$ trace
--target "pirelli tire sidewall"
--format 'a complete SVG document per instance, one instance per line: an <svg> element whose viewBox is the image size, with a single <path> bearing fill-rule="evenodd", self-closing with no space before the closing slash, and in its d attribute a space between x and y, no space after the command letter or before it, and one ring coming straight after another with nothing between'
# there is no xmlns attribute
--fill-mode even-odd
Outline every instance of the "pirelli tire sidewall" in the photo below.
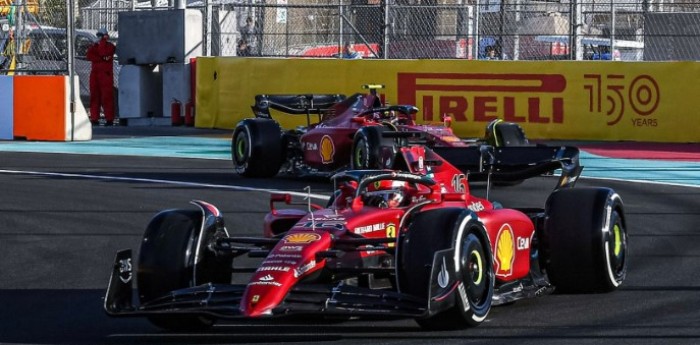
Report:
<svg viewBox="0 0 700 345"><path fill-rule="evenodd" d="M248 177L271 177L276 175L279 171L284 161L284 150L282 136L282 130L279 124L275 121L271 119L255 118L241 120L236 126L232 135L231 152L234 169L236 173Z"/></svg>
<svg viewBox="0 0 700 345"><path fill-rule="evenodd" d="M589 293L606 292L614 290L622 284L626 276L628 265L628 238L622 198L610 188L568 188L556 191L548 198L545 208L545 218L543 236L543 249L545 268L550 282L556 287L556 291L566 293Z"/></svg>

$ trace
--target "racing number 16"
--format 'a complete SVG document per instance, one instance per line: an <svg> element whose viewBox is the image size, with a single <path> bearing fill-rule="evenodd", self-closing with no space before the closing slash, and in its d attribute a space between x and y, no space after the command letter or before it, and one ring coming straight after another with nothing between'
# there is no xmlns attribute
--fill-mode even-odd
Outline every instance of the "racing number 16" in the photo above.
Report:
<svg viewBox="0 0 700 345"><path fill-rule="evenodd" d="M466 192L466 188L465 183L466 175L464 174L455 174L452 179L451 183L453 188L455 192L460 193L464 193Z"/></svg>

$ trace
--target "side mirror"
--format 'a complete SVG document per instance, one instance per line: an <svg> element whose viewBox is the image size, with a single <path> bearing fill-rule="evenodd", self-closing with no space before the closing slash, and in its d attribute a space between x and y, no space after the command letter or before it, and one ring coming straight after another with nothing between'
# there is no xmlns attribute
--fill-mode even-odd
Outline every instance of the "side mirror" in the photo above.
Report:
<svg viewBox="0 0 700 345"><path fill-rule="evenodd" d="M291 194L272 193L270 197L270 209L272 214L276 214L276 211L274 207L274 203L277 202L283 202L286 204L290 204L292 199L292 198Z"/></svg>

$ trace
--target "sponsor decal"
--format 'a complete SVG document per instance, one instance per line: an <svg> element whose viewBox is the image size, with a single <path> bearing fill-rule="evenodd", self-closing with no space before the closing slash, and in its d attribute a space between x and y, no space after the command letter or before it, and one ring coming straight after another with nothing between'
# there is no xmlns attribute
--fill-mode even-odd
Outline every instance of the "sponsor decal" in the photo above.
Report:
<svg viewBox="0 0 700 345"><path fill-rule="evenodd" d="M526 237L517 237L517 249L520 250L524 250L529 249L530 245L530 239Z"/></svg>
<svg viewBox="0 0 700 345"><path fill-rule="evenodd" d="M260 298L260 295L254 295L251 300L252 303L256 303L259 302Z"/></svg>
<svg viewBox="0 0 700 345"><path fill-rule="evenodd" d="M273 271L288 272L290 269L290 267L280 266L262 266L257 269L258 272L267 271Z"/></svg>
<svg viewBox="0 0 700 345"><path fill-rule="evenodd" d="M303 250L303 246L289 245L284 245L279 248L280 251L287 251L296 252L300 252Z"/></svg>
<svg viewBox="0 0 700 345"><path fill-rule="evenodd" d="M305 142L304 145L305 150L308 151L317 151L318 149L318 144L313 142Z"/></svg>
<svg viewBox="0 0 700 345"><path fill-rule="evenodd" d="M299 259L301 258L301 254L290 254L274 253L276 254L271 254L267 257L270 259ZM265 261L268 262L270 261Z"/></svg>
<svg viewBox="0 0 700 345"><path fill-rule="evenodd" d="M633 78L628 78L624 75L612 74L584 74L583 77L585 81L584 90L588 91L589 109L590 113L599 115L604 114L607 118L607 126L616 126L621 120L628 106L638 117L629 119L634 127L656 127L660 124L657 118L647 117L654 113L660 104L661 94L658 82L652 77L648 75L639 75ZM608 106L606 110L604 104Z"/></svg>
<svg viewBox="0 0 700 345"><path fill-rule="evenodd" d="M437 278L437 282L439 287L444 289L448 286L449 282L449 274L447 270L445 258L443 255L443 261L439 272Z"/></svg>
<svg viewBox="0 0 700 345"><path fill-rule="evenodd" d="M417 197L416 196L412 196L411 199L412 203L419 203L427 200L427 198L425 196L421 195Z"/></svg>
<svg viewBox="0 0 700 345"><path fill-rule="evenodd" d="M307 228L330 229L335 229L340 230L344 229L345 224L345 220L333 221L328 221L306 220L308 221L298 223L293 227L298 228Z"/></svg>
<svg viewBox="0 0 700 345"><path fill-rule="evenodd" d="M338 215L331 214L327 214L325 215L316 216L313 218L317 221L344 221L345 219L346 218L342 215L338 214Z"/></svg>
<svg viewBox="0 0 700 345"><path fill-rule="evenodd" d="M133 270L131 258L126 258L128 259L123 259L119 260L119 278L122 282L122 283L126 284L130 282L133 276Z"/></svg>
<svg viewBox="0 0 700 345"><path fill-rule="evenodd" d="M396 238L396 225L393 223L389 223L386 228L386 237L389 238ZM396 243L392 242L390 243L388 243L388 247L394 247Z"/></svg>
<svg viewBox="0 0 700 345"><path fill-rule="evenodd" d="M417 180L417 181L422 179L422 177L420 176L406 173L402 173L392 172L391 175L392 177L405 178L403 179L413 180Z"/></svg>
<svg viewBox="0 0 700 345"><path fill-rule="evenodd" d="M259 278L258 281L252 282L248 284L251 285L263 285L274 286L278 287L283 285L282 284L274 280L275 278L270 274L264 276Z"/></svg>
<svg viewBox="0 0 700 345"><path fill-rule="evenodd" d="M355 228L354 231L357 234L363 234L371 232L376 231L384 230L386 228L385 223L376 223L378 224L374 224L365 226L360 226Z"/></svg>
<svg viewBox="0 0 700 345"><path fill-rule="evenodd" d="M564 120L564 103L563 92L566 88L567 81L565 76L560 74L496 73L397 73L398 104L414 104L422 110L422 118L426 121L439 121L444 114L450 116L456 121L488 122L500 118L509 122L524 123L561 124ZM516 110L520 108L527 109L525 114Z"/></svg>
<svg viewBox="0 0 700 345"><path fill-rule="evenodd" d="M295 234L290 234L284 237L283 241L286 243L299 244L306 244L311 243L317 241L321 239L321 235L314 233L293 233Z"/></svg>
<svg viewBox="0 0 700 345"><path fill-rule="evenodd" d="M333 141L330 136L324 135L321 140L320 145L319 143L320 149L320 154L323 164L328 164L333 163L333 157L335 153L335 149Z"/></svg>
<svg viewBox="0 0 700 345"><path fill-rule="evenodd" d="M424 158L421 156L419 156L418 161L418 170L421 170L421 172L424 168Z"/></svg>
<svg viewBox="0 0 700 345"><path fill-rule="evenodd" d="M269 258L264 261L264 264L268 265L296 265L298 261L294 260L289 260L273 259L269 259Z"/></svg>
<svg viewBox="0 0 700 345"><path fill-rule="evenodd" d="M249 283L249 285L259 285L274 286L278 287L282 286L282 284L274 281L257 281L255 282Z"/></svg>
<svg viewBox="0 0 700 345"><path fill-rule="evenodd" d="M297 278L314 268L316 266L316 262L315 260L311 260L306 264L299 267L294 270L294 278Z"/></svg>
<svg viewBox="0 0 700 345"><path fill-rule="evenodd" d="M475 212L477 212L485 210L485 208L480 200L476 202L473 202L469 204L467 208Z"/></svg>
<svg viewBox="0 0 700 345"><path fill-rule="evenodd" d="M507 222L499 230L496 239L496 276L507 277L512 274L513 264L515 255L515 239L512 228Z"/></svg>

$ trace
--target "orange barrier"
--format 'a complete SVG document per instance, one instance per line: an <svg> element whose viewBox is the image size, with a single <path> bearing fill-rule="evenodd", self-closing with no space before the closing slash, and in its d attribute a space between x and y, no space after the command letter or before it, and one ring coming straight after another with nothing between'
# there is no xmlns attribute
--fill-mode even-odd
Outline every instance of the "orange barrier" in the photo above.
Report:
<svg viewBox="0 0 700 345"><path fill-rule="evenodd" d="M75 117L71 119L70 109L68 76L14 76L14 93L13 97L14 109L14 125L13 134L16 139L53 141L90 140L92 136L92 131L90 122L80 100L76 100ZM77 91L77 78L75 82Z"/></svg>

